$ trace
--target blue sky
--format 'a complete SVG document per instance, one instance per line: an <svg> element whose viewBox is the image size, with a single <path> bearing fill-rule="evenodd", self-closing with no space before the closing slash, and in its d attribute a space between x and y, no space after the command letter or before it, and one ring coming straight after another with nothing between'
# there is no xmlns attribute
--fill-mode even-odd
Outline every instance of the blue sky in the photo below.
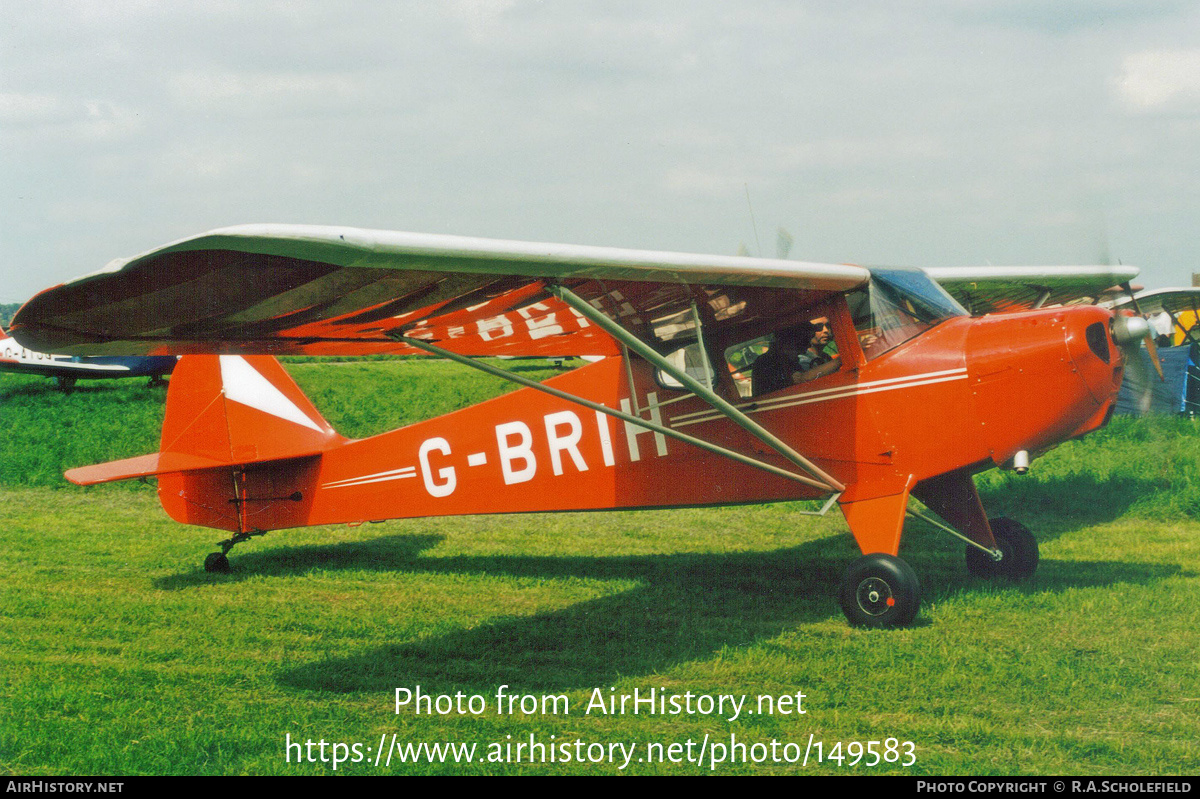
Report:
<svg viewBox="0 0 1200 799"><path fill-rule="evenodd" d="M462 0L442 2L6 1L0 8L0 302L22 301L41 289L183 236L226 225L256 222L313 223L656 249L774 255L777 227L793 236L792 257L815 261L905 265L1123 263L1139 265L1147 287L1188 284L1200 250L1200 5L1180 2L1108 3L968 2L866 3Z"/></svg>

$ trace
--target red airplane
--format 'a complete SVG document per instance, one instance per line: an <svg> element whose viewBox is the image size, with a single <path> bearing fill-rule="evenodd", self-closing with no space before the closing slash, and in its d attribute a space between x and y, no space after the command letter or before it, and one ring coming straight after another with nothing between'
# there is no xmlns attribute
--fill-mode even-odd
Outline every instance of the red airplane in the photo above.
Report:
<svg viewBox="0 0 1200 799"><path fill-rule="evenodd" d="M1124 366L1123 350L1146 335L1146 321L1080 302L1136 275L1134 267L993 267L953 270L892 269L304 226L260 225L222 229L168 245L37 295L13 318L12 333L29 347L80 354L183 354L170 385L159 453L68 471L68 480L85 485L136 477L157 477L160 502L173 519L232 533L204 563L209 571L225 571L232 546L268 531L300 526L440 515L705 506L813 499L839 505L862 554L842 580L839 602L851 623L872 627L907 626L919 611L918 577L898 554L906 515L918 516L966 543L967 570L983 577L1027 579L1038 565L1036 538L1018 522L985 515L972 475L997 466L1023 471L1041 451L1104 426L1112 413ZM446 357L520 383L526 388L450 414L362 440L348 440L333 430L271 355L360 355L379 352ZM609 356L538 384L475 356L560 356L581 354ZM754 393L772 361L788 364L771 388Z"/></svg>

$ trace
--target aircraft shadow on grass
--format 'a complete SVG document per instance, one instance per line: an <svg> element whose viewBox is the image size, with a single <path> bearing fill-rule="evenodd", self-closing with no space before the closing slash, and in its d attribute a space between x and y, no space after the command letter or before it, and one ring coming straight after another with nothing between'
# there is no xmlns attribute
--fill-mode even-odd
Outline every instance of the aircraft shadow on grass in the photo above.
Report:
<svg viewBox="0 0 1200 799"><path fill-rule="evenodd" d="M421 554L441 542L435 535L385 535L371 541L249 552L236 559L234 573L220 576L198 571L159 579L158 587L171 590L269 575L295 575L316 568L408 573L502 575L537 579L582 578L637 581L635 588L556 610L522 617L505 617L474 627L426 639L396 643L353 656L323 660L281 673L280 682L306 691L375 692L418 683L429 691L485 693L504 683L525 691L579 689L608 684L622 675L657 673L687 661L708 658L725 647L740 647L771 638L802 625L841 617L834 598L843 572L857 554L847 536L834 535L790 548L764 552L713 554L684 553L641 556L543 556L505 555L430 557ZM1121 562L1044 560L1034 581L1017 589L1031 594L1125 583L1150 584L1181 572L1179 566ZM926 528L906 535L905 554L921 576L925 601L936 603L970 590L998 590L965 574L961 548ZM1089 512L1058 524L1049 532L1050 539L1119 517L1139 494L1137 480L1121 480L1113 502L1088 504ZM1062 491L1098 489L1094 478L1084 475L1039 483L1031 494L1062 498ZM1007 499L1021 505L1032 500L1027 495ZM1004 499L1005 489L987 499Z"/></svg>
<svg viewBox="0 0 1200 799"><path fill-rule="evenodd" d="M356 656L326 660L282 673L281 682L302 689L345 692L390 690L400 684L420 683L423 687L485 692L506 683L523 690L566 690L605 684L621 675L655 673L679 663L708 657L725 646L744 646L807 623L823 620L838 612L829 599L843 571L848 548L839 536L792 548L762 553L653 555L649 556L496 556L413 557L389 566L411 573L501 575L544 579L581 578L637 581L635 588L548 612L504 618L432 638L380 647Z"/></svg>
<svg viewBox="0 0 1200 799"><path fill-rule="evenodd" d="M1041 544L1092 526L1111 522L1125 515L1133 505L1152 494L1162 492L1165 486L1160 481L1124 475L1115 475L1102 479L1093 473L1076 473L1042 480L1015 476L1000 486L980 491L981 497L991 516L1009 516L1029 526Z"/></svg>
<svg viewBox="0 0 1200 799"><path fill-rule="evenodd" d="M279 681L300 689L342 692L387 692L400 685L420 684L429 691L487 693L503 683L524 691L568 690L607 685L622 676L659 673L681 663L709 658L725 647L744 647L810 623L842 617L833 597L842 574L853 557L839 535L793 548L768 552L709 555L690 554L623 557L466 556L439 558L416 556L380 563L367 554L349 559L378 568L430 573L504 575L550 579L565 577L638 580L638 588L532 616L509 617L432 638L379 647L357 655L324 660L283 672ZM1179 573L1179 567L1113 562L1045 562L1043 576L1018 590L1033 593L1125 583L1148 584ZM960 560L957 577L925 589L926 601L939 602L973 585L982 590L996 590L967 577Z"/></svg>

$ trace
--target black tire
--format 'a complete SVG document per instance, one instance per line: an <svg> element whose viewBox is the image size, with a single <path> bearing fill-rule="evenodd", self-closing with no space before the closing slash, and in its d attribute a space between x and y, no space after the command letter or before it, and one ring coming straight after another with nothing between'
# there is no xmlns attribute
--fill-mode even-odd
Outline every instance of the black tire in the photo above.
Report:
<svg viewBox="0 0 1200 799"><path fill-rule="evenodd" d="M891 628L907 626L914 620L919 610L920 590L918 578L910 566L900 558L882 553L876 553L864 556L851 565L844 576L839 593L840 604L849 622L855 626L874 628Z"/></svg>
<svg viewBox="0 0 1200 799"><path fill-rule="evenodd" d="M973 576L985 579L1002 580L1017 582L1029 579L1035 573L1039 559L1038 543L1029 528L1004 516L989 520L997 546L1003 556L1000 561L995 561L987 554L969 545L966 550L966 563L968 572Z"/></svg>
<svg viewBox="0 0 1200 799"><path fill-rule="evenodd" d="M228 559L223 553L215 552L210 554L205 558L204 565L205 572L218 573L228 573L230 570L230 565Z"/></svg>

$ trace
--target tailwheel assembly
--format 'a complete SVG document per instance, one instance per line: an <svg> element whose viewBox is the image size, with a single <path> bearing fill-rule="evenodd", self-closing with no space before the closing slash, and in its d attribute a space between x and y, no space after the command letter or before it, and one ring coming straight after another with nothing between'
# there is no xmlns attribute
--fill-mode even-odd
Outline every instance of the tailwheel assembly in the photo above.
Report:
<svg viewBox="0 0 1200 799"><path fill-rule="evenodd" d="M256 536L266 535L266 530L254 530L249 532L237 532L229 539L219 542L222 551L210 553L205 559L204 568L206 572L215 573L228 573L230 569L230 564L226 554L237 544Z"/></svg>
<svg viewBox="0 0 1200 799"><path fill-rule="evenodd" d="M920 602L920 587L916 574L904 560L888 554L876 553L862 556L848 569L840 587L839 598L843 611L850 623L856 626L876 628L890 628L907 626L916 618Z"/></svg>
<svg viewBox="0 0 1200 799"><path fill-rule="evenodd" d="M1027 527L1005 516L989 520L996 543L996 549L1000 556L998 559L976 547L968 546L966 550L966 563L968 572L976 577L1014 581L1021 581L1030 578L1037 568L1039 557L1037 541Z"/></svg>

